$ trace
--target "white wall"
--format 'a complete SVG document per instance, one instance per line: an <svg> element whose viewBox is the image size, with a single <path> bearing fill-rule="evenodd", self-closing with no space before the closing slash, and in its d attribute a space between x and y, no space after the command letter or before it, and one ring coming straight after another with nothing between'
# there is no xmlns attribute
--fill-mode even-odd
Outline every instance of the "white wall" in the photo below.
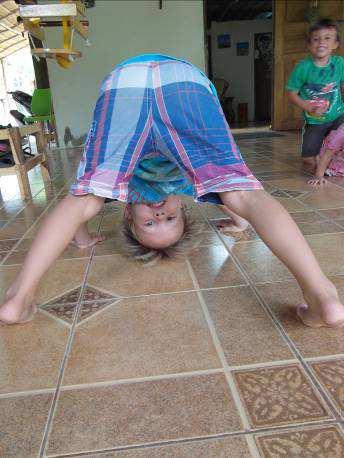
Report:
<svg viewBox="0 0 344 458"><path fill-rule="evenodd" d="M249 120L253 120L255 111L254 102L254 33L261 33L272 32L273 28L272 20L235 21L221 22L223 23L212 22L211 26L212 46L212 58L213 76L226 79L230 84L228 95L235 97L233 104L237 117L237 103L248 103L248 112ZM217 46L217 36L223 34L231 34L231 47L220 49ZM236 56L236 42L246 42L249 41L249 54L246 56Z"/></svg>
<svg viewBox="0 0 344 458"><path fill-rule="evenodd" d="M186 58L204 70L204 43L203 4L202 0L163 0L163 8L159 10L159 0L109 0L103 1L97 0L95 7L87 10L87 17L90 22L90 37L91 46L87 47L79 37L75 40L75 48L83 52L83 57L75 63L71 69L66 70L59 67L55 61L48 60L49 74L53 95L54 105L60 139L66 125L71 127L73 134L79 135L88 129L97 97L99 86L102 80L118 63L127 58L143 53L162 53ZM48 47L61 47L61 29L51 29L46 29Z"/></svg>

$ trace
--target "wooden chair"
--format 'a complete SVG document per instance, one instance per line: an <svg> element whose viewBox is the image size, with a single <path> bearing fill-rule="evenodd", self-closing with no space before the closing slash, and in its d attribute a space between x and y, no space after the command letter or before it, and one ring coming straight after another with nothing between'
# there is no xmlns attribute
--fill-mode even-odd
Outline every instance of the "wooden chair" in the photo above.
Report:
<svg viewBox="0 0 344 458"><path fill-rule="evenodd" d="M9 140L12 154L13 153L14 165L6 167L0 168L0 175L7 175L15 173L17 176L21 195L23 199L29 199L32 197L30 185L28 177L28 172L37 165L41 166L42 175L44 181L51 181L50 173L46 155L46 141L42 123L34 123L36 124L20 127L13 127L0 130L0 140ZM22 148L22 138L30 135L35 135L38 154L28 159L25 157Z"/></svg>

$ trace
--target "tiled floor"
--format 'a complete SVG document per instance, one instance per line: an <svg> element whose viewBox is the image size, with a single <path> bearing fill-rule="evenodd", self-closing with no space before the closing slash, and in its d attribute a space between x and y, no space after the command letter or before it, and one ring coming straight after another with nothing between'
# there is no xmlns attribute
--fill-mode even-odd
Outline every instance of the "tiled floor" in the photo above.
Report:
<svg viewBox="0 0 344 458"><path fill-rule="evenodd" d="M39 312L32 323L10 327L0 326L0 456L20 458L43 456L139 457L317 457L339 458L344 456L344 329L307 329L296 320L293 308L301 299L300 292L291 275L272 254L251 228L236 239L218 234L214 228L217 219L223 217L218 208L188 203L195 220L204 223L202 240L199 246L183 260L161 262L155 266L143 267L126 259L120 252L119 226L121 215L120 205L106 204L104 212L92 221L91 227L107 235L107 241L92 250L79 251L70 246L44 278L38 293ZM279 137L241 140L240 146L249 166L264 183L266 189L282 203L297 222L327 274L331 276L344 300L344 180L334 179L323 189L313 189L307 183L307 176L300 171L298 153L299 137L296 133ZM26 204L19 199L15 179L0 183L2 194L0 213L0 283L2 292L17 272L41 220L66 192L81 150L63 150L50 153L54 172L53 185L44 187L38 169L30 173L35 196Z"/></svg>

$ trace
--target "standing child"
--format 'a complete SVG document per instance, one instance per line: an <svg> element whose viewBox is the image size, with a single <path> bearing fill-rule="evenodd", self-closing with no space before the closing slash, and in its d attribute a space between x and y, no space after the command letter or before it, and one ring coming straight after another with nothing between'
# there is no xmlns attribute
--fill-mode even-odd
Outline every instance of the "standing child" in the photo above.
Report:
<svg viewBox="0 0 344 458"><path fill-rule="evenodd" d="M314 174L316 164L316 159L324 139L332 129L337 129L344 121L344 105L342 97L342 89L344 82L344 57L332 55L333 51L339 47L339 33L337 25L334 21L327 19L322 19L313 24L309 30L308 46L311 56L299 62L294 69L289 78L286 87L290 101L303 110L305 121L302 133L302 156L304 166Z"/></svg>
<svg viewBox="0 0 344 458"><path fill-rule="evenodd" d="M338 129L331 131L325 140L320 151L319 157L316 168L316 172L314 178L309 181L309 184L316 185L322 185L327 182L323 175L344 177L344 123Z"/></svg>
<svg viewBox="0 0 344 458"><path fill-rule="evenodd" d="M96 239L87 240L86 222L100 211L106 197L127 202L125 215L126 231L136 257L147 259L155 255L168 255L190 236L188 220L182 205L181 195L191 193L197 201L221 203L232 217L233 227L244 228L243 220L247 220L271 250L294 274L303 292L304 304L297 308L298 315L305 324L314 327L325 326L336 327L344 324L344 310L334 286L324 275L299 229L284 208L266 192L244 163L232 136L211 82L194 65L172 57L160 55L142 55L120 64L103 82L95 109L93 122L79 167L77 179L71 189L71 194L64 198L46 219L31 246L20 272L6 294L6 301L0 309L0 319L3 324L22 323L32 319L35 311L34 298L39 281L51 265L73 239L80 244L95 243Z"/></svg>

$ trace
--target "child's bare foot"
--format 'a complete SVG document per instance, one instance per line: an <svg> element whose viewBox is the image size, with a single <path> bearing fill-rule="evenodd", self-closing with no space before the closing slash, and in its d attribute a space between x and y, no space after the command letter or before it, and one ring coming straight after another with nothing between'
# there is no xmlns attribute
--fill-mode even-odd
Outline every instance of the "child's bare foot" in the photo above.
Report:
<svg viewBox="0 0 344 458"><path fill-rule="evenodd" d="M15 297L8 298L4 304L0 309L0 325L4 325L21 324L27 323L33 320L35 315L37 311L37 308L33 301L33 298L28 296L24 299L20 299L14 296Z"/></svg>
<svg viewBox="0 0 344 458"><path fill-rule="evenodd" d="M105 236L99 235L92 235L90 234L86 237L82 237L74 238L70 243L74 246L80 249L85 249L93 247L96 244L105 240Z"/></svg>
<svg viewBox="0 0 344 458"><path fill-rule="evenodd" d="M307 326L315 328L322 327L331 327L335 328L344 326L344 306L340 301L337 293L334 287L330 287L328 292L325 292L320 296L311 297L314 295L309 295L307 302L298 306L296 313L300 320Z"/></svg>
<svg viewBox="0 0 344 458"><path fill-rule="evenodd" d="M216 226L219 231L224 234L229 234L235 232L242 232L246 230L248 226L248 222L242 218L241 221L235 221L231 219L223 219L216 223Z"/></svg>

